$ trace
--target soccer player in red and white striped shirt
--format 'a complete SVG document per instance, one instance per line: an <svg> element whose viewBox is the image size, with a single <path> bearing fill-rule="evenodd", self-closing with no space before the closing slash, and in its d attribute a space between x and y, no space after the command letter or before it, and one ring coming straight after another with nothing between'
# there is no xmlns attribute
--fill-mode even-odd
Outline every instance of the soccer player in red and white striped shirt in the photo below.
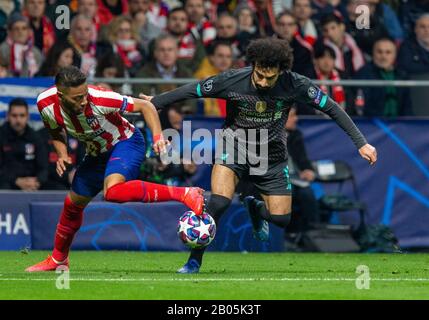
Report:
<svg viewBox="0 0 429 320"><path fill-rule="evenodd" d="M145 142L140 130L123 118L122 112L141 112L154 137L153 148L156 153L164 152L167 144L162 135L158 114L152 103L143 100L125 96L86 84L86 76L77 68L72 66L62 69L56 76L55 85L40 94L37 103L40 114L53 139L53 144L58 155L57 173L62 176L71 160L67 152L66 134L70 134L86 144L87 154L75 174L70 191L66 197L60 219L56 231L53 254L43 261L25 270L30 272L55 270L59 265L69 265L68 254L75 234L82 224L83 210L93 197L103 190L105 200L115 202L157 202L174 200L182 202L197 214L202 214L204 201L201 188L175 187L145 182L138 179L140 166L145 156Z"/></svg>

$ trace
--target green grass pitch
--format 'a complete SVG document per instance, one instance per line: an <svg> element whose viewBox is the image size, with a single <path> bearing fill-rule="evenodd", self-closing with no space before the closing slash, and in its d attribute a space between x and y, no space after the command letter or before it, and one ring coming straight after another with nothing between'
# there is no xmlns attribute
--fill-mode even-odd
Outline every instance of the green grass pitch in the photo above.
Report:
<svg viewBox="0 0 429 320"><path fill-rule="evenodd" d="M181 275L174 272L187 259L187 253L153 252L123 252L107 251L101 252L75 251L71 252L70 279L70 288L61 290L56 288L58 273L25 273L24 269L46 257L49 252L43 251L31 251L27 254L16 252L0 252L0 299L158 299L162 300L175 299L183 300L194 299L279 299L283 300L296 299L429 299L429 254L347 254L273 253L207 253L200 274L195 275ZM369 268L370 281L369 289L356 289L356 267L363 264Z"/></svg>

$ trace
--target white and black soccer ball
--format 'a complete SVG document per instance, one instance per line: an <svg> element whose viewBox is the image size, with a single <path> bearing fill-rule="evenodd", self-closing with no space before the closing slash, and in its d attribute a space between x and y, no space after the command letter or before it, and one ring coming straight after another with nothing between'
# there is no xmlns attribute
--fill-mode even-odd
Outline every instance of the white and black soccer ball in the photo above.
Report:
<svg viewBox="0 0 429 320"><path fill-rule="evenodd" d="M205 213L199 216L192 211L187 211L180 217L179 221L177 231L179 237L184 244L192 248L201 248L209 245L214 238L216 233L216 224L213 218L209 214Z"/></svg>

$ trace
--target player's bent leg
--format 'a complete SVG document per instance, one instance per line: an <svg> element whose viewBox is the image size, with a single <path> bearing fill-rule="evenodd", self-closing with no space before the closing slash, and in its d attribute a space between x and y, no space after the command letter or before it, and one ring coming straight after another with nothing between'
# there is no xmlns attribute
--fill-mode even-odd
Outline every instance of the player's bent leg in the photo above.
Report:
<svg viewBox="0 0 429 320"><path fill-rule="evenodd" d="M254 238L260 241L268 241L269 237L269 225L266 219L265 220L259 211L265 211L265 203L257 199L253 196L246 196L243 200L243 204L249 214L252 224L252 230Z"/></svg>
<svg viewBox="0 0 429 320"><path fill-rule="evenodd" d="M270 222L282 228L286 228L290 222L291 218L291 214L292 195L262 195L267 208L265 211L261 211L262 214L265 215L265 219Z"/></svg>
<svg viewBox="0 0 429 320"><path fill-rule="evenodd" d="M125 181L126 178L123 175L115 173L106 177L104 184L104 197L106 201L121 203L126 202L151 202L176 201L182 202L198 215L203 214L204 204L203 189L195 187L174 187L137 180Z"/></svg>
<svg viewBox="0 0 429 320"><path fill-rule="evenodd" d="M92 198L79 195L72 191L65 197L64 205L56 231L55 235L54 248L52 256L49 256L41 262L26 269L27 272L54 271L60 266L69 266L69 262L68 258L69 250L75 235L82 225L83 215L83 210Z"/></svg>
<svg viewBox="0 0 429 320"><path fill-rule="evenodd" d="M228 208L235 191L235 187L238 182L238 177L232 170L224 166L219 165L215 165L212 171L212 179L211 181L212 193L207 205L207 212L212 216L218 226L220 218ZM198 273L201 266L205 248L199 249L192 249L190 256L186 264L176 272L185 274L194 273Z"/></svg>
<svg viewBox="0 0 429 320"><path fill-rule="evenodd" d="M247 196L243 202L250 215L253 227L253 234L255 239L262 241L268 241L269 237L269 226L268 221L284 229L290 223L291 215L290 216L291 208L291 201L292 197L289 195L266 195L262 194L264 201L257 200L252 196Z"/></svg>

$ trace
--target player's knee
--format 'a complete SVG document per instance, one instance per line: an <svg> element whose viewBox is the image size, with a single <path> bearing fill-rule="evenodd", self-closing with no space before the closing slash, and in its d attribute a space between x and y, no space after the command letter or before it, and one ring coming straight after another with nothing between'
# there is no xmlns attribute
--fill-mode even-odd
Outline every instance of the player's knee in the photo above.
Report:
<svg viewBox="0 0 429 320"><path fill-rule="evenodd" d="M286 228L289 224L291 219L291 215L290 213L288 214L284 214L280 215L270 214L270 222L281 228Z"/></svg>
<svg viewBox="0 0 429 320"><path fill-rule="evenodd" d="M207 209L210 214L215 220L217 222L223 213L227 210L230 205L231 201L232 200L228 198L220 195L214 194L212 194L208 203Z"/></svg>
<svg viewBox="0 0 429 320"><path fill-rule="evenodd" d="M109 187L104 190L104 199L107 201L111 202L115 202L119 203L123 202L123 192L121 187L119 186L122 184L116 184L114 185Z"/></svg>

